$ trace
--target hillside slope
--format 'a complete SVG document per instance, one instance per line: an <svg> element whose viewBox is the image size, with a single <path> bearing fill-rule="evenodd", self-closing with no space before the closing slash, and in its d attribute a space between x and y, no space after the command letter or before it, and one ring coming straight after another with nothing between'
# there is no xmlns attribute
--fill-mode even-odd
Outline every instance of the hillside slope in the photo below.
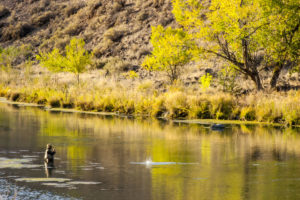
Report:
<svg viewBox="0 0 300 200"><path fill-rule="evenodd" d="M150 52L151 48L149 44L149 40L151 33L151 27L160 24L167 26L174 25L175 23L171 12L172 8L171 3L152 0L133 0L129 1L95 0L3 0L0 4L0 46L31 44L35 51L46 49L48 50L54 47L63 48L69 42L72 37L79 37L84 38L87 47L90 51L94 51L97 58L104 57L116 56L136 64L140 63L141 59Z"/></svg>

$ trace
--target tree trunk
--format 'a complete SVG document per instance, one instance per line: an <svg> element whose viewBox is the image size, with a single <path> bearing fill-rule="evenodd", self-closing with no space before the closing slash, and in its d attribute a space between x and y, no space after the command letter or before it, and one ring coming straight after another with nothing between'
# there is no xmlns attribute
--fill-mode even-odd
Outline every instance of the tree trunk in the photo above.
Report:
<svg viewBox="0 0 300 200"><path fill-rule="evenodd" d="M175 80L177 80L178 77L177 66L170 66L169 70L168 75L170 79L171 84L173 84Z"/></svg>
<svg viewBox="0 0 300 200"><path fill-rule="evenodd" d="M248 42L249 37L242 39L243 55L244 64L244 68L246 72L251 78L255 83L256 87L258 91L263 90L263 88L261 82L261 81L258 70L257 69L257 65L252 63L251 60L251 56L249 52L248 45L249 40ZM243 0L241 0L241 7L243 3Z"/></svg>
<svg viewBox="0 0 300 200"><path fill-rule="evenodd" d="M274 69L272 77L270 83L271 89L275 89L276 88L278 79L280 75L281 71L283 67L283 65L281 64L278 66L274 68L276 69Z"/></svg>
<svg viewBox="0 0 300 200"><path fill-rule="evenodd" d="M258 91L264 90L263 89L263 88L260 77L259 76L258 72L253 72L250 76L251 78L254 82Z"/></svg>
<svg viewBox="0 0 300 200"><path fill-rule="evenodd" d="M263 91L263 88L260 77L259 78L259 74L257 77L257 81L256 84L257 90L261 91L262 89Z"/></svg>
<svg viewBox="0 0 300 200"><path fill-rule="evenodd" d="M77 77L77 83L79 86L80 80L80 74L78 72Z"/></svg>

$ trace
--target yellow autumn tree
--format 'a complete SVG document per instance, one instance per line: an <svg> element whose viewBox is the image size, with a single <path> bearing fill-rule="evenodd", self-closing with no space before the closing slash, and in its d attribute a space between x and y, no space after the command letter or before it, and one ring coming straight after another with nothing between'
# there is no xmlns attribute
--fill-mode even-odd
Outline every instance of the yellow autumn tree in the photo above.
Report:
<svg viewBox="0 0 300 200"><path fill-rule="evenodd" d="M193 51L195 44L190 38L188 34L181 29L165 28L161 26L152 27L152 33L150 42L153 46L153 50L151 55L147 56L143 62L142 66L148 70L161 71L166 72L167 75L170 81L173 82L179 77L180 73L180 68L187 63L193 58Z"/></svg>
<svg viewBox="0 0 300 200"><path fill-rule="evenodd" d="M52 52L46 53L39 53L41 54L36 56L37 60L39 60L41 65L47 68L51 71L57 73L55 72L60 72L64 71L74 73L76 76L78 85L80 82L80 74L86 71L87 70L87 66L91 64L92 59L93 55L86 50L84 48L85 43L83 39L79 39L73 38L70 42L70 44L66 46L65 51L65 57L58 49L54 48Z"/></svg>
<svg viewBox="0 0 300 200"><path fill-rule="evenodd" d="M205 58L208 56L214 56L232 64L235 70L250 78L255 84L258 90L263 89L261 78L261 71L266 68L273 70L270 85L274 88L281 70L285 67L290 67L291 70L296 69L299 64L299 54L300 40L299 25L300 23L299 0L287 0L283 1L275 0L172 0L173 4L173 13L176 20L197 44L199 54Z"/></svg>

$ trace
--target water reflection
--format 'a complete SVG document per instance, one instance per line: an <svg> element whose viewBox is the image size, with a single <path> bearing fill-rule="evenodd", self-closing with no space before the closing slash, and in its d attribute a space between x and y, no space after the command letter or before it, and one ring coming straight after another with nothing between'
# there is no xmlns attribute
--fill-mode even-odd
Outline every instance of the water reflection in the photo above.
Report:
<svg viewBox="0 0 300 200"><path fill-rule="evenodd" d="M100 183L102 184L92 184L85 188L83 184L76 185L76 194L69 186L67 191L59 188L70 184L65 183L60 185L49 183L43 185L47 190L51 190L51 186L56 186L55 191L59 193L64 193L85 199L213 199L298 199L300 192L300 142L299 129L268 128L263 126L237 125L227 128L223 132L213 131L204 125L173 123L149 120L132 120L121 118L110 118L98 116L93 117L77 114L48 113L38 109L24 108L18 109L0 104L0 151L4 151L5 155L14 156L8 152L30 155L35 153L41 157L43 152L39 153L48 142L56 146L55 166L47 166L42 170L30 171L30 176L37 177L46 176L47 177L72 179L74 183ZM10 173L22 176L23 172L10 171ZM39 159L31 164L39 164ZM28 187L38 187L33 184ZM151 160L150 166L146 161ZM30 152L24 152L20 150L27 150Z"/></svg>
<svg viewBox="0 0 300 200"><path fill-rule="evenodd" d="M52 173L55 168L54 163L55 162L48 162L50 163L44 162L45 172L47 178L48 178L52 177Z"/></svg>

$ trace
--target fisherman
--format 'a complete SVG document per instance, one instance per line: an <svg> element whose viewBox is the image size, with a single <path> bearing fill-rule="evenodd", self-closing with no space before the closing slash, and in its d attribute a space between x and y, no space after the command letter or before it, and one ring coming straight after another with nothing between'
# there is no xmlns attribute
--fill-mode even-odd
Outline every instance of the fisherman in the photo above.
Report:
<svg viewBox="0 0 300 200"><path fill-rule="evenodd" d="M50 163L44 162L45 172L47 178L48 178L52 177L52 173L55 168L54 163L55 162L48 162Z"/></svg>
<svg viewBox="0 0 300 200"><path fill-rule="evenodd" d="M53 163L54 161L54 156L56 152L54 148L53 148L51 144L47 144L45 154L44 159L46 163Z"/></svg>

